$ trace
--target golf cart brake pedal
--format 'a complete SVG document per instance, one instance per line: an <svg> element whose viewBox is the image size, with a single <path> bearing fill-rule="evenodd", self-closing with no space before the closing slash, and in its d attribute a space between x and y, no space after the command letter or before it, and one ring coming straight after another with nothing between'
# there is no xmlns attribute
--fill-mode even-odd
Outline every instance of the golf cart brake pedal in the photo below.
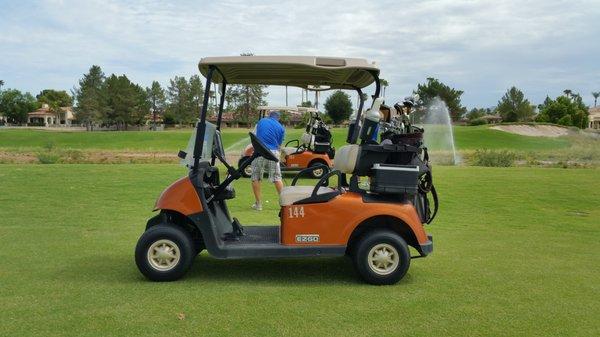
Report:
<svg viewBox="0 0 600 337"><path fill-rule="evenodd" d="M234 233L239 236L245 236L245 234L244 227L240 224L239 220L235 217L234 217L232 222L233 232Z"/></svg>

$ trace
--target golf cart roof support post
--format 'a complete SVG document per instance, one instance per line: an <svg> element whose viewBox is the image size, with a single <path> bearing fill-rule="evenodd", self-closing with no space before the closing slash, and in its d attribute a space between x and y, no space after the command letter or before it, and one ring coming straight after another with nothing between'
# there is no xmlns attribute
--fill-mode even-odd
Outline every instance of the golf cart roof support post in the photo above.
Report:
<svg viewBox="0 0 600 337"><path fill-rule="evenodd" d="M215 68L214 66L210 66L208 72L206 76L206 83L202 106L200 116L200 121L197 125L196 136L194 147L194 158L193 173L197 172L200 159L202 155L202 150L204 141L206 122L206 116L207 112L210 93L210 89L212 77L214 72Z"/></svg>
<svg viewBox="0 0 600 337"><path fill-rule="evenodd" d="M373 101L380 96L381 86L380 80L378 76L378 73L374 72L371 72L371 73L375 80L375 83L376 87L374 95L371 97L373 97Z"/></svg>
<svg viewBox="0 0 600 337"><path fill-rule="evenodd" d="M351 137L351 141L350 144L355 144L358 138L358 137L360 130L359 125L362 111L364 104L363 92L360 88L356 88L359 98L359 106L357 110L357 113L355 121L355 126L353 130L353 133Z"/></svg>
<svg viewBox="0 0 600 337"><path fill-rule="evenodd" d="M216 130L220 130L222 121L222 117L223 113L225 99L226 87L227 82L223 80L221 94L220 98L218 114Z"/></svg>

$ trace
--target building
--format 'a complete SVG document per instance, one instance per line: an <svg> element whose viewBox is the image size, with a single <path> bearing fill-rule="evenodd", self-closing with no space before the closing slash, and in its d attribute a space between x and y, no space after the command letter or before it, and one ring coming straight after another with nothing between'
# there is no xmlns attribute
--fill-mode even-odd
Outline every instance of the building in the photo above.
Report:
<svg viewBox="0 0 600 337"><path fill-rule="evenodd" d="M593 107L588 110L589 114L589 123L588 127L591 129L600 130L600 107Z"/></svg>
<svg viewBox="0 0 600 337"><path fill-rule="evenodd" d="M75 118L73 112L72 107L60 107L61 111L58 115L51 111L48 104L43 104L41 108L40 108L35 111L28 113L28 125L39 126L70 126Z"/></svg>

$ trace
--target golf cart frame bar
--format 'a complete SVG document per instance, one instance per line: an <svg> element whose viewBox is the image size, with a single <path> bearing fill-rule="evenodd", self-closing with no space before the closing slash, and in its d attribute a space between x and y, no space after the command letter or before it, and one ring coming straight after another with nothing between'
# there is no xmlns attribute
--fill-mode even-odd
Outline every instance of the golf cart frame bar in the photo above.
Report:
<svg viewBox="0 0 600 337"><path fill-rule="evenodd" d="M372 97L374 99L379 97L381 85L380 86L379 71L375 66L367 64L365 60L353 59L318 58L306 57L262 57L266 61L261 65L266 68L269 64L267 60L291 58L295 60L298 59L305 63L310 60L316 60L315 64L321 68L332 67L326 75L333 77L338 69L344 69L347 73L351 70L361 70L371 75L372 80L367 81L362 77L357 79L355 84L335 83L326 90L337 89L344 89L355 90L359 96L359 105L356 117L356 124L360 120L365 100L361 89L375 82L375 92ZM206 120L210 95L210 88L216 73L218 77L214 83L221 83L221 95L219 104L216 129L220 130L224 106L226 89L228 82L224 71L214 64L210 64L211 59L219 60L224 59L238 60L238 65L242 64L249 65L254 64L250 62L239 62L239 60L245 61L254 58L260 59L261 57L256 57L242 56L243 57L220 58L209 58L201 60L199 66L201 71L206 78L205 90L203 99L203 103L200 112L200 120L197 124L196 136L194 150L194 162L192 170L196 174L202 154L205 136ZM359 128L355 128L350 143L357 143ZM277 85L286 85L283 83L279 84L280 79L263 80L268 84ZM308 89L308 85L304 85L304 82L293 82L288 84ZM257 83L262 81L260 77L256 76L250 80ZM215 155L211 154L211 161L214 165ZM351 67L344 67L347 63L355 65ZM247 81L240 80L241 84L247 84ZM233 62L230 64L237 64Z"/></svg>

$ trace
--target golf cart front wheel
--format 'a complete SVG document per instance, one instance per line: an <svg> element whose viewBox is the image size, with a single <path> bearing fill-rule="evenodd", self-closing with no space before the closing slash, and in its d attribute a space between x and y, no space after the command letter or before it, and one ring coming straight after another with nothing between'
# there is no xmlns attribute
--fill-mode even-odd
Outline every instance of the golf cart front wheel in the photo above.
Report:
<svg viewBox="0 0 600 337"><path fill-rule="evenodd" d="M135 252L135 258L136 264L141 273L149 279L153 281L173 281L179 279L187 272L191 265L194 257L195 250L192 238L185 230L175 226L163 225L157 225L144 232L138 241Z"/></svg>
<svg viewBox="0 0 600 337"><path fill-rule="evenodd" d="M368 283L378 285L386 285L395 284L404 277L410 265L410 255L408 247L404 239L394 232L387 230L378 230L366 234L358 243L353 258L355 268L362 279Z"/></svg>
<svg viewBox="0 0 600 337"><path fill-rule="evenodd" d="M247 178L251 177L252 173L252 169L251 165L248 165L241 173L243 177ZM242 157L238 162L238 167L240 167L244 161L248 159L250 157Z"/></svg>

